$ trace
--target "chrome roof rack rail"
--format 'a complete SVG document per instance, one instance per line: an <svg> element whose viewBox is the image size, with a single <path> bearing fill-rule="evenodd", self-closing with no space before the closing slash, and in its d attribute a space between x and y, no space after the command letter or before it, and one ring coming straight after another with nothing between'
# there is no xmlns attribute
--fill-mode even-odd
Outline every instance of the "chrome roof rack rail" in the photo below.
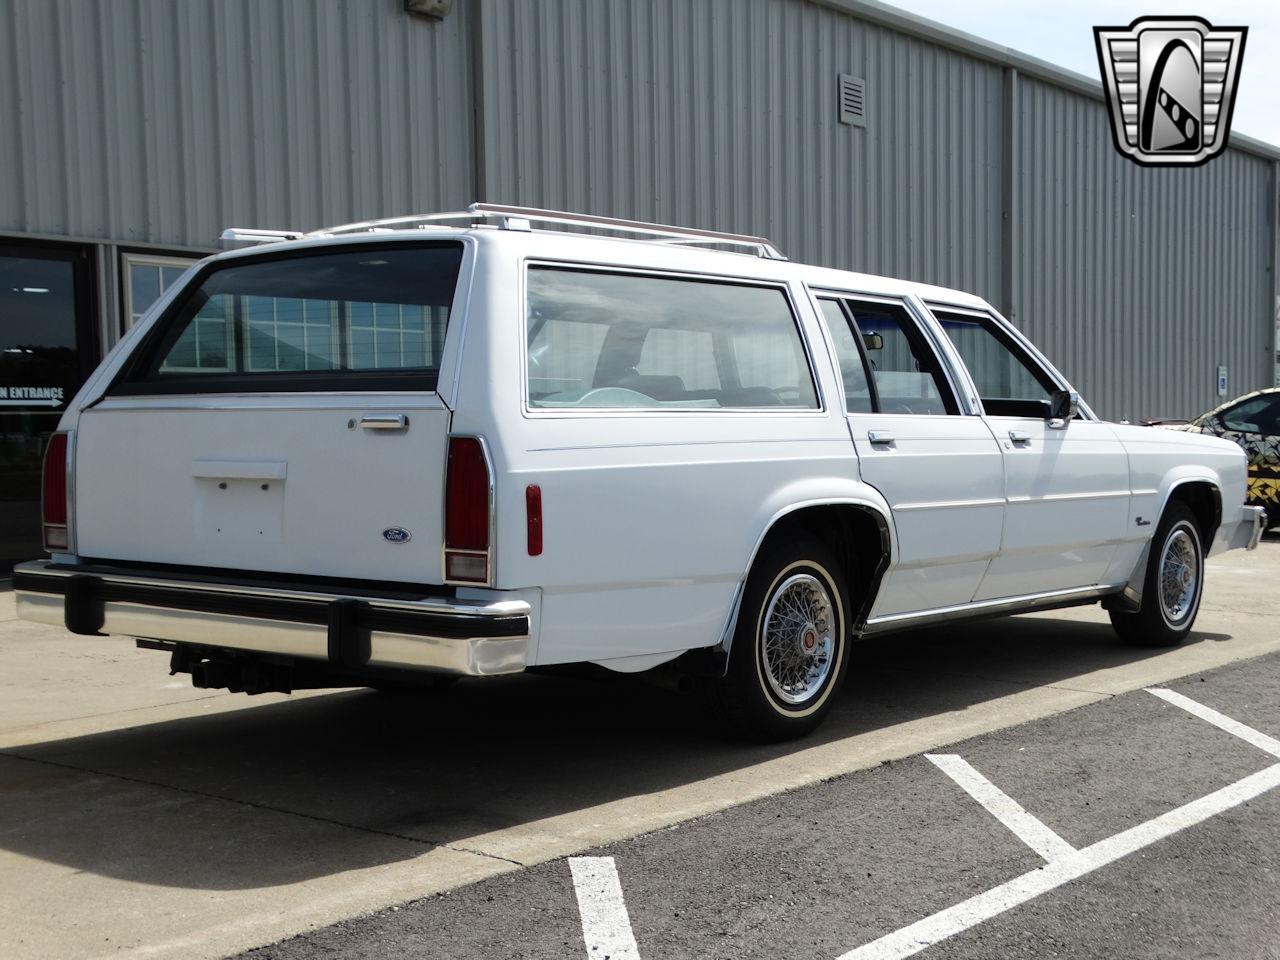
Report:
<svg viewBox="0 0 1280 960"><path fill-rule="evenodd" d="M230 227L224 230L220 237L220 241L261 244L299 239L305 234L299 231L255 229Z"/></svg>
<svg viewBox="0 0 1280 960"><path fill-rule="evenodd" d="M672 242L686 244L718 244L751 248L759 256L771 259L786 259L767 238L569 212L477 202L471 204L466 211L386 218L328 227L305 234L309 237L323 237L349 233L382 232L397 228L428 227L448 221L465 220L493 220L500 229L528 231L532 222L557 224L635 234L651 238L656 242Z"/></svg>

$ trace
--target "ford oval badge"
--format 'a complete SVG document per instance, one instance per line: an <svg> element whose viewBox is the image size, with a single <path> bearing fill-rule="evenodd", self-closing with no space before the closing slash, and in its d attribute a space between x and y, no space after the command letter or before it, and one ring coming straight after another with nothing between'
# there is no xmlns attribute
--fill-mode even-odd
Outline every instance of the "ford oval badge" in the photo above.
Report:
<svg viewBox="0 0 1280 960"><path fill-rule="evenodd" d="M392 526L383 530L382 535L385 540L391 543L403 543L408 542L411 538L411 532L404 528L396 526Z"/></svg>

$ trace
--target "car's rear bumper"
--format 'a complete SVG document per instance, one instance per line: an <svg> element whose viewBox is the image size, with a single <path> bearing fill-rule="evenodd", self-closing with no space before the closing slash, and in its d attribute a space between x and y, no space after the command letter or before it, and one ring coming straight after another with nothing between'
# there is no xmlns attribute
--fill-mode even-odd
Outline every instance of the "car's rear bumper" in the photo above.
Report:
<svg viewBox="0 0 1280 960"><path fill-rule="evenodd" d="M13 581L18 617L89 635L116 635L325 661L342 668L396 668L475 676L520 672L526 665L531 627L531 604L519 599L484 602L442 597L398 597L231 582L132 568L115 569L98 564L61 564L45 560L19 564L14 570Z"/></svg>

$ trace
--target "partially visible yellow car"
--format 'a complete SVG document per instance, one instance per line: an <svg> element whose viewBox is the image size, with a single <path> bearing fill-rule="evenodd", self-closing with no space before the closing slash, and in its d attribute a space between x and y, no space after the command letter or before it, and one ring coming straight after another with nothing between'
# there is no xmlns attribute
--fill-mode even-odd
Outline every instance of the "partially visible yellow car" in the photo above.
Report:
<svg viewBox="0 0 1280 960"><path fill-rule="evenodd" d="M1234 441L1244 449L1249 459L1248 502L1266 508L1269 528L1280 526L1280 387L1257 391L1238 398L1210 411L1182 428L1188 431L1215 435Z"/></svg>

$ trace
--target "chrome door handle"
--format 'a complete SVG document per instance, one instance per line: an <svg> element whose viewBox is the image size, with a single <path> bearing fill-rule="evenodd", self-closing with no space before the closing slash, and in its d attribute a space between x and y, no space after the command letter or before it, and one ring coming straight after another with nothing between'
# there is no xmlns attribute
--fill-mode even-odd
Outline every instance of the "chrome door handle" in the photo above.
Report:
<svg viewBox="0 0 1280 960"><path fill-rule="evenodd" d="M359 421L360 428L368 430L403 430L408 428L409 424L408 416L401 414L394 414L392 415L366 415L361 417Z"/></svg>
<svg viewBox="0 0 1280 960"><path fill-rule="evenodd" d="M1015 443L1028 443L1031 441L1031 437L1029 433L1025 431L1015 429L1009 431L1009 439Z"/></svg>
<svg viewBox="0 0 1280 960"><path fill-rule="evenodd" d="M882 430L869 430L867 435L871 444L876 445L888 445L895 443L895 437L891 432Z"/></svg>

